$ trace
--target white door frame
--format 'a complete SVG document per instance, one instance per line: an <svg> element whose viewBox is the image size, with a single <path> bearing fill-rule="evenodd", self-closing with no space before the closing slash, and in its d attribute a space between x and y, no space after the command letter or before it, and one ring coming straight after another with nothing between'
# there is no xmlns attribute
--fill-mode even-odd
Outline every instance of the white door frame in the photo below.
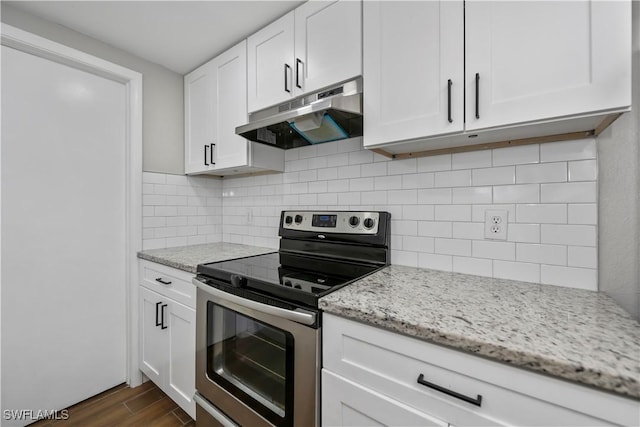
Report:
<svg viewBox="0 0 640 427"><path fill-rule="evenodd" d="M137 252L142 249L141 199L142 189L142 74L80 51L49 40L3 23L1 27L1 44L15 49L79 69L124 84L126 90L127 110L125 163L125 218L125 251L127 334L127 383L133 387L142 384L142 375L139 369L138 355L139 351L138 338L138 273Z"/></svg>

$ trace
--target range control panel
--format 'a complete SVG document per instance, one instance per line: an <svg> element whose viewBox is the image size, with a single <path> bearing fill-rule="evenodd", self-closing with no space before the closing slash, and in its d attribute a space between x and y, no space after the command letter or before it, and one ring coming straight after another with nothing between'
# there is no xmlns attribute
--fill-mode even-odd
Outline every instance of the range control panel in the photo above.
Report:
<svg viewBox="0 0 640 427"><path fill-rule="evenodd" d="M358 211L354 212L337 211L333 212L325 211L284 211L282 217L282 227L285 229L326 233L359 234L375 234L378 232L379 219L379 212L362 212Z"/></svg>

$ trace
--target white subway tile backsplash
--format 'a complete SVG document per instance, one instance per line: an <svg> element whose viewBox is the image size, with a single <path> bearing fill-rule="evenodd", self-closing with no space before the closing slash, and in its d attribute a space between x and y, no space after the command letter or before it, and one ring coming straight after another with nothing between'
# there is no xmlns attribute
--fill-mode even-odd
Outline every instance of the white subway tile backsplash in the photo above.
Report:
<svg viewBox="0 0 640 427"><path fill-rule="evenodd" d="M498 167L472 170L472 183L474 186L485 185L498 185L515 184L515 166L507 166L505 167Z"/></svg>
<svg viewBox="0 0 640 427"><path fill-rule="evenodd" d="M429 188L434 186L434 173L416 173L414 174L410 174L402 175L402 189L410 189Z"/></svg>
<svg viewBox="0 0 640 427"><path fill-rule="evenodd" d="M435 180L434 187L466 187L471 185L471 170L461 170L457 171L435 172Z"/></svg>
<svg viewBox="0 0 640 427"><path fill-rule="evenodd" d="M568 223L571 224L597 225L597 204L593 203L589 204L568 204Z"/></svg>
<svg viewBox="0 0 640 427"><path fill-rule="evenodd" d="M412 236L408 236L404 235L406 236L402 236L402 248L407 251L422 252L434 253L434 238L430 237Z"/></svg>
<svg viewBox="0 0 640 427"><path fill-rule="evenodd" d="M541 243L550 244L570 245L581 246L590 246L595 247L597 243L597 234L595 226L585 225L561 225L541 224Z"/></svg>
<svg viewBox="0 0 640 427"><path fill-rule="evenodd" d="M538 203L540 199L540 186L537 184L524 184L520 185L511 185L497 186L493 187L493 203Z"/></svg>
<svg viewBox="0 0 640 427"><path fill-rule="evenodd" d="M404 159L402 160L398 160L388 163L387 170L389 175L410 174L417 172L417 159Z"/></svg>
<svg viewBox="0 0 640 427"><path fill-rule="evenodd" d="M461 187L452 189L452 203L457 204L467 203L468 204L486 204L492 202L492 187Z"/></svg>
<svg viewBox="0 0 640 427"><path fill-rule="evenodd" d="M516 262L509 261L493 260L493 277L514 280L533 282L540 282L540 264Z"/></svg>
<svg viewBox="0 0 640 427"><path fill-rule="evenodd" d="M437 237L452 238L452 222L426 221L418 221L418 235L422 236Z"/></svg>
<svg viewBox="0 0 640 427"><path fill-rule="evenodd" d="M516 166L516 183L519 184L540 183L551 182L567 182L567 162L557 162L555 163L548 163L528 165L520 165Z"/></svg>
<svg viewBox="0 0 640 427"><path fill-rule="evenodd" d="M541 203L595 203L597 198L597 188L595 182L570 182L572 183L552 184L541 184Z"/></svg>
<svg viewBox="0 0 640 427"><path fill-rule="evenodd" d="M493 167L511 165L523 164L538 163L540 159L539 155L540 149L540 145L527 145L512 147L501 148L492 150L492 163Z"/></svg>
<svg viewBox="0 0 640 427"><path fill-rule="evenodd" d="M453 257L449 255L434 254L428 253L418 253L418 267L422 268L426 268L439 270L446 271L452 271Z"/></svg>
<svg viewBox="0 0 640 427"><path fill-rule="evenodd" d="M406 205L402 207L402 219L412 220L431 221L434 219L434 206L428 205ZM382 203L373 203L376 204L386 204L386 202ZM365 203L363 194L363 203Z"/></svg>
<svg viewBox="0 0 640 427"><path fill-rule="evenodd" d="M361 177L378 176L387 176L387 163L383 162L378 163L362 164L361 167Z"/></svg>
<svg viewBox="0 0 640 427"><path fill-rule="evenodd" d="M511 279L597 289L597 169L595 143L590 140L508 147L499 149L395 160L361 149L361 137L289 150L285 152L285 173L258 176L227 177L223 180L202 176L190 177L149 173L143 175L143 247L147 249L174 245L224 241L278 248L278 224L281 209L384 210L392 214L392 263ZM508 210L508 241L493 241L484 239L485 212L488 208ZM250 209L253 214L252 221L247 220Z"/></svg>
<svg viewBox="0 0 640 427"><path fill-rule="evenodd" d="M596 291L598 289L597 284L597 270L591 269L546 265L542 264L541 267L541 283Z"/></svg>
<svg viewBox="0 0 640 427"><path fill-rule="evenodd" d="M446 154L444 155L439 155L435 156L423 157L417 159L417 172L430 172L451 170L452 164L452 154Z"/></svg>
<svg viewBox="0 0 640 427"><path fill-rule="evenodd" d="M435 221L456 221L467 222L471 221L471 205L436 205L435 208Z"/></svg>
<svg viewBox="0 0 640 427"><path fill-rule="evenodd" d="M493 268L492 261L487 259L482 259L467 257L460 257L454 256L453 261L452 270L453 272L491 277L493 274Z"/></svg>
<svg viewBox="0 0 640 427"><path fill-rule="evenodd" d="M471 240L461 239L455 239L435 238L435 253L448 255L471 256L472 251L471 246Z"/></svg>
<svg viewBox="0 0 640 427"><path fill-rule="evenodd" d="M540 146L540 162L549 162L575 160L588 159L595 159L597 151L595 139L594 138L576 140L542 144Z"/></svg>
<svg viewBox="0 0 640 427"><path fill-rule="evenodd" d="M389 205L394 205L417 204L417 190L413 189L403 190L389 191L387 194L387 199Z"/></svg>
<svg viewBox="0 0 640 427"><path fill-rule="evenodd" d="M522 224L514 223L508 225L508 231L507 233L508 241L515 242L540 243L540 224Z"/></svg>
<svg viewBox="0 0 640 427"><path fill-rule="evenodd" d="M492 158L490 150L484 150L480 151L475 151L458 153L452 154L451 169L455 170L460 169L467 169L491 167L492 165Z"/></svg>
<svg viewBox="0 0 640 427"><path fill-rule="evenodd" d="M402 176L396 175L398 176L383 176L374 178L374 186L375 190L396 190L402 188Z"/></svg>
<svg viewBox="0 0 640 427"><path fill-rule="evenodd" d="M452 190L447 188L448 189L422 189L417 191L418 197L418 203L423 204L450 204L452 201Z"/></svg>
<svg viewBox="0 0 640 427"><path fill-rule="evenodd" d="M515 221L521 223L540 223L563 224L567 224L567 205L563 204L520 204L516 206L516 212Z"/></svg>
<svg viewBox="0 0 640 427"><path fill-rule="evenodd" d="M472 246L472 255L476 258L486 258L504 260L515 260L516 247L515 243L510 242L506 242L479 240L474 240Z"/></svg>
<svg viewBox="0 0 640 427"><path fill-rule="evenodd" d="M597 178L597 164L596 160L584 160L580 161L575 161L569 162L568 167L569 177L569 181L595 181Z"/></svg>
<svg viewBox="0 0 640 427"><path fill-rule="evenodd" d="M597 248L591 247L569 246L568 249L568 266L573 267L580 267L596 269L598 263Z"/></svg>

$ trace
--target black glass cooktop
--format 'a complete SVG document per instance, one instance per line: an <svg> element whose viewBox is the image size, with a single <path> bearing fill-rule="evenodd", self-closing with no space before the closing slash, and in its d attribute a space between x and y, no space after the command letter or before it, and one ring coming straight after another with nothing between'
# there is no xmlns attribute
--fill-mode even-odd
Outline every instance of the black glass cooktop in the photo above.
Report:
<svg viewBox="0 0 640 427"><path fill-rule="evenodd" d="M208 283L221 288L237 288L244 289L294 302L317 307L317 299L355 280L365 276L379 269L381 265L352 262L328 258L294 254L283 252L275 252L267 254L199 265L196 273L207 279L212 279Z"/></svg>

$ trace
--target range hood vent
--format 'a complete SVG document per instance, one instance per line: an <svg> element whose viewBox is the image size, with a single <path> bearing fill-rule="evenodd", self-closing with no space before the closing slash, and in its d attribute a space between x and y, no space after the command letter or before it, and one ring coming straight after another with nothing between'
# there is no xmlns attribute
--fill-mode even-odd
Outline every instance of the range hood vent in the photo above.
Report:
<svg viewBox="0 0 640 427"><path fill-rule="evenodd" d="M236 128L236 133L249 140L285 149L355 137L362 136L362 80L359 78L329 89L292 100L286 103L250 114L250 123Z"/></svg>

